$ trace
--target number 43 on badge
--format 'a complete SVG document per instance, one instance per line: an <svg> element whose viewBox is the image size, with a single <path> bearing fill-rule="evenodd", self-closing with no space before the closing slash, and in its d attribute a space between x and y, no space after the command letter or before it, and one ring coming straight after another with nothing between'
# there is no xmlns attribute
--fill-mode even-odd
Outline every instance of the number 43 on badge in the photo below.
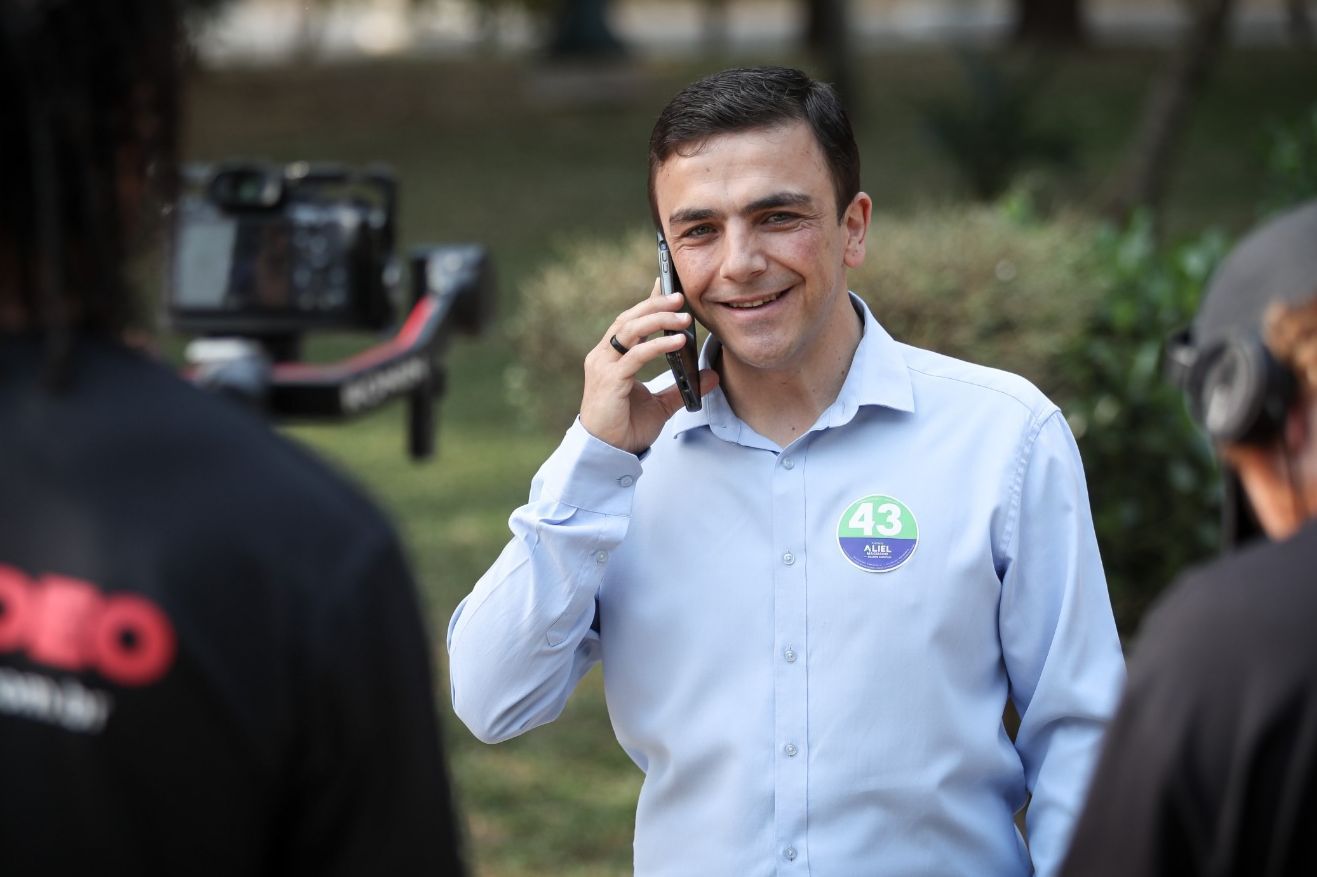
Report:
<svg viewBox="0 0 1317 877"><path fill-rule="evenodd" d="M893 497L882 495L871 495L853 502L843 513L838 524L838 543L843 553L850 562L861 569L872 572L889 572L903 565L913 553L918 542L918 531L915 519L909 508Z"/></svg>

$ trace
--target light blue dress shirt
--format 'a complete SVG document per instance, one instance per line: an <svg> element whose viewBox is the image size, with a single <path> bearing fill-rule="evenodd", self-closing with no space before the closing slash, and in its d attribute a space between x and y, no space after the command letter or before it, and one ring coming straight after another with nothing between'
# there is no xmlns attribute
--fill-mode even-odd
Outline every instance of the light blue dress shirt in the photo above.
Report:
<svg viewBox="0 0 1317 877"><path fill-rule="evenodd" d="M447 633L456 714L485 742L501 741L555 719L585 671L602 660L608 707L617 738L645 775L636 814L635 869L642 876L1029 875L1051 875L1058 867L1124 673L1077 449L1061 412L1025 379L896 343L853 296L865 329L840 395L807 432L782 449L739 420L716 389L699 413L678 412L642 459L593 439L577 422L533 480L529 502L511 516L512 542L457 609ZM1008 696L1022 717L1014 743L1001 721ZM1012 822L1030 795L1027 849Z"/></svg>

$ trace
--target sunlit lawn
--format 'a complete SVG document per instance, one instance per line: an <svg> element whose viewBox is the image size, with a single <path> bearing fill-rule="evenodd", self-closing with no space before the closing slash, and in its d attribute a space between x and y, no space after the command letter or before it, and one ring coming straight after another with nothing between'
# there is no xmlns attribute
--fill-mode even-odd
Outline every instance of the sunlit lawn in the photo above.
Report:
<svg viewBox="0 0 1317 877"><path fill-rule="evenodd" d="M490 246L500 273L501 312L515 310L520 284L567 236L617 233L645 223L645 144L654 113L680 84L728 59L661 67L636 63L629 99L592 106L557 101L548 73L531 61L405 63L202 74L195 87L188 155L206 160L232 156L389 162L401 179L403 242L475 240ZM404 458L401 409L391 408L351 426L294 428L293 434L326 453L377 496L401 526L423 586L436 645L440 707L477 873L484 875L616 875L629 872L633 809L640 776L611 738L598 672L587 678L560 721L510 743L491 748L475 742L451 716L441 648L443 631L454 607L505 541L507 514L525 498L530 476L559 438L529 422L505 399L503 371L510 360L497 326L482 339L455 344L435 461L417 465ZM1170 183L1169 226L1172 234L1219 224L1234 233L1250 222L1263 193L1267 125L1296 116L1316 96L1317 63L1293 52L1232 55L1197 114L1180 168ZM956 178L920 133L920 105L931 96L953 94L962 84L950 53L923 49L866 58L854 108L864 154L866 186L881 209L898 213L958 196ZM1083 200L1101 186L1125 140L1158 57L1146 52L1100 52L1058 64L1041 97L1042 121L1077 133L1080 145L1077 167L1051 189L1061 198Z"/></svg>

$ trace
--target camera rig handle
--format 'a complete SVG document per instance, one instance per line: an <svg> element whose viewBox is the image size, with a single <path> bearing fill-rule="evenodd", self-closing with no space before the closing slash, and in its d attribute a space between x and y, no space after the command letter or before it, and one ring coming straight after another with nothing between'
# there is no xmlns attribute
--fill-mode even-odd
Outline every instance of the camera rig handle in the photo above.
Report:
<svg viewBox="0 0 1317 877"><path fill-rule="evenodd" d="M271 366L266 408L276 417L333 420L364 414L399 396L408 397L408 441L411 457L424 460L433 454L436 416L435 399L445 391L444 358L453 329L472 335L481 330L489 319L492 303L488 288L492 277L486 249L476 244L450 244L418 248L410 254L413 307L392 338L339 362L326 364L301 362L276 363Z"/></svg>
<svg viewBox="0 0 1317 877"><path fill-rule="evenodd" d="M215 165L186 165L168 274L168 318L177 331L207 335L187 347L194 382L246 401L278 419L337 420L365 413L403 395L407 398L408 447L413 458L428 458L434 451L436 399L444 390L444 358L453 329L473 334L483 328L492 311L492 272L486 249L476 244L444 244L418 247L409 253L410 311L391 337L339 362L302 362L299 349L305 333L325 329L378 332L390 326L402 278L395 252L398 185L389 167L375 162L360 169L337 163L298 161L283 165L251 160L228 160Z"/></svg>
<svg viewBox="0 0 1317 877"><path fill-rule="evenodd" d="M415 248L409 255L412 308L391 338L335 363L269 362L267 351L231 347L218 361L196 368L191 375L199 384L257 401L274 418L308 421L333 421L364 414L400 396L407 397L408 453L417 460L433 455L436 430L436 400L445 390L445 370L443 362L453 329L468 335L478 333L489 323L493 308L493 274L486 248L473 244L445 244ZM221 346L236 339L211 339L208 343Z"/></svg>

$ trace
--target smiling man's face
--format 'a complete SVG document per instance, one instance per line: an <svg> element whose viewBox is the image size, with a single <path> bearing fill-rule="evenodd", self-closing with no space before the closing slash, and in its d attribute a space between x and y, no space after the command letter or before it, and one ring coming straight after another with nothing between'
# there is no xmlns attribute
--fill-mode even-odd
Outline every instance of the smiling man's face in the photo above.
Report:
<svg viewBox="0 0 1317 877"><path fill-rule="evenodd" d="M674 154L658 168L654 182L655 201L692 311L724 345L724 356L759 370L804 370L855 324L856 317L847 297L846 268L861 264L871 207L867 194L857 194L838 221L835 191L826 161L808 124L798 123L715 136L691 154Z"/></svg>

